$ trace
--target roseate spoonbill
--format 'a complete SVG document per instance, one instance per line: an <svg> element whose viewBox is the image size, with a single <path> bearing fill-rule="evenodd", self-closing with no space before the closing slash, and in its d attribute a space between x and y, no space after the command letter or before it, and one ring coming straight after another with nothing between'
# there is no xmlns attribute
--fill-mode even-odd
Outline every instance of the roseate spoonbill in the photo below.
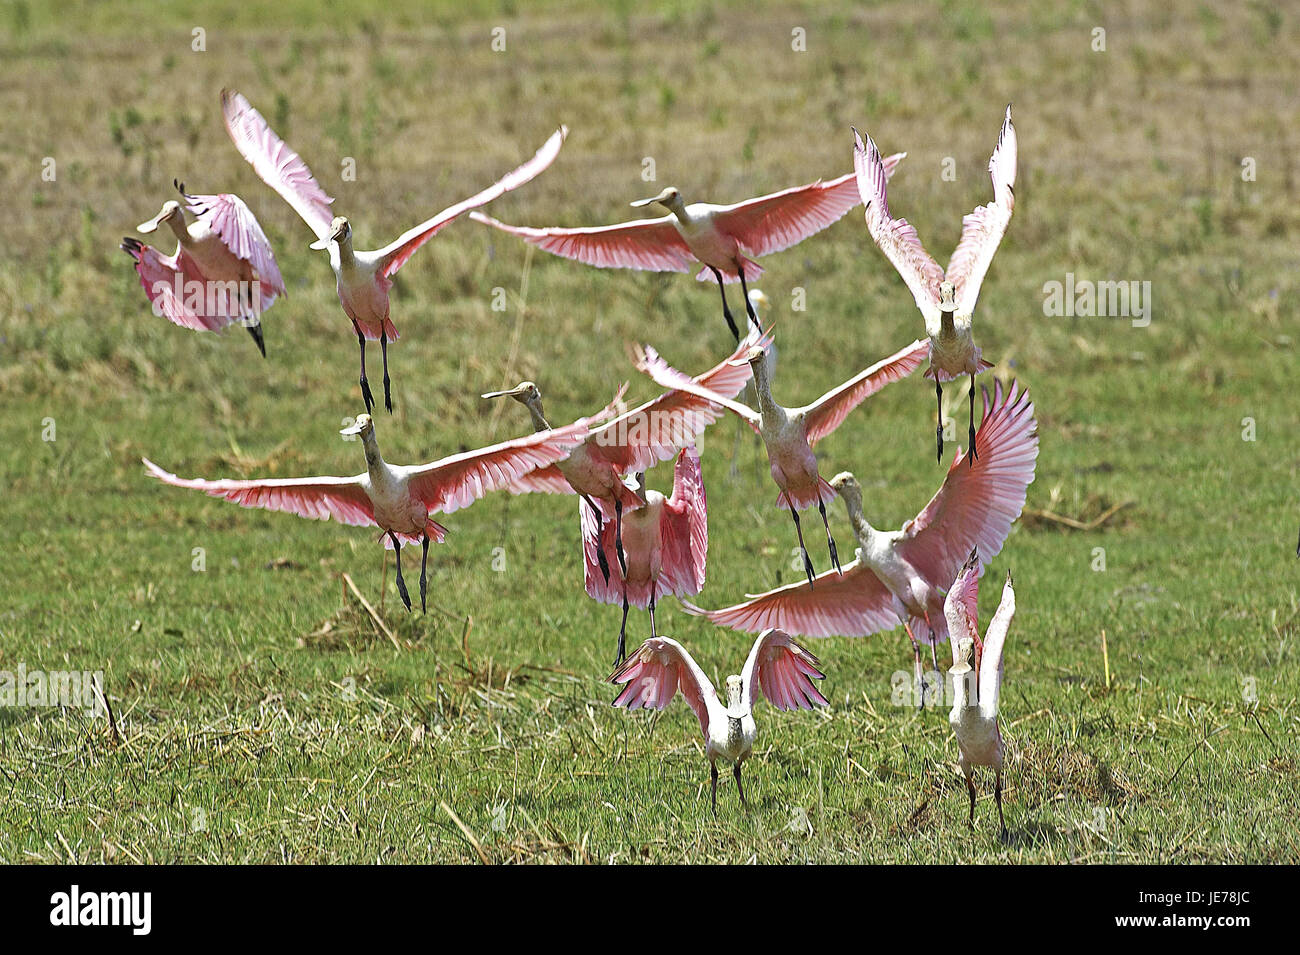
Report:
<svg viewBox="0 0 1300 955"><path fill-rule="evenodd" d="M616 572L610 564L616 550L615 529L611 521L600 522L588 508L581 508L586 592L599 603L622 604L622 617L615 664L623 662L629 604L649 610L652 637L656 636L655 611L657 598L667 593L682 597L698 594L704 584L708 541L706 500L697 450L689 445L676 456L672 497L646 488L644 471L638 472L629 484L634 491L639 506L624 513L622 535L624 554ZM608 579L603 576L603 567L611 567ZM603 566L598 557L603 550L606 556Z"/></svg>
<svg viewBox="0 0 1300 955"><path fill-rule="evenodd" d="M612 404L591 420L591 433L568 458L528 473L509 487L512 492L578 493L588 505L598 530L606 510L614 513L616 551L621 569L626 567L622 538L622 512L641 506L641 499L623 480L624 475L644 471L661 461L668 461L722 415L722 409L715 401L673 389L595 428L597 422L611 416L622 394L621 389ZM750 378L750 365L737 360L755 337L747 339L728 359L693 379L696 383L725 398L735 396ZM535 383L526 380L511 390L486 393L483 398L511 397L527 407L538 432L551 428L543 412L541 392ZM603 578L608 581L609 569L603 549L596 553Z"/></svg>
<svg viewBox="0 0 1300 955"><path fill-rule="evenodd" d="M981 358L981 349L974 344L971 320L980 287L1012 215L1017 161L1017 140L1008 105L997 143L988 166L994 189L994 201L963 217L961 238L945 272L923 247L913 226L904 219L891 219L886 191L887 170L873 141L868 135L865 145L855 129L855 169L870 235L904 280L924 317L931 347L930 364L924 376L934 379L939 408L937 432L938 457L941 462L943 449L942 383L964 374L971 375L969 441L974 446L974 375L993 366Z"/></svg>
<svg viewBox="0 0 1300 955"><path fill-rule="evenodd" d="M544 467L568 454L587 433L586 422L510 440L417 466L395 466L384 461L376 441L374 421L369 414L363 414L340 434L361 436L368 471L349 477L328 476L285 479L226 480L182 479L146 459L142 460L151 476L173 486L197 489L248 507L288 512L312 519L334 519L348 525L381 527L385 546L395 550L398 591L408 611L412 606L401 569L400 544L420 542L422 549L420 581L421 606L425 610L427 582L426 571L430 539L442 543L447 530L430 515L456 511L538 467Z"/></svg>
<svg viewBox="0 0 1300 955"><path fill-rule="evenodd" d="M173 183L187 205L168 199L156 216L136 227L141 233L152 233L165 222L179 242L176 251L169 257L134 238L124 237L120 247L135 260L137 274L156 313L180 326L198 330L217 330L238 321L248 330L264 358L266 354L260 316L285 289L270 243L250 208L235 194L187 195L181 182ZM186 209L195 217L187 223Z"/></svg>
<svg viewBox="0 0 1300 955"><path fill-rule="evenodd" d="M954 643L954 665L949 671L953 692L953 705L948 718L959 745L960 762L969 795L969 823L973 828L976 794L971 772L974 766L989 766L995 770L995 797L1002 835L1006 833L1002 804L1002 766L1004 749L998 722L998 701L1003 675L1003 649L1015 608L1013 580L1009 570L1004 586L1001 601L982 642L978 635L976 609L980 568L978 554L973 551L945 598L945 614L950 636Z"/></svg>
<svg viewBox="0 0 1300 955"><path fill-rule="evenodd" d="M712 400L747 422L762 437L768 454L771 476L780 490L777 506L789 510L794 522L807 578L811 586L816 576L802 536L799 512L816 504L825 526L831 560L837 574L841 571L836 545L830 530L825 505L835 499L835 491L820 475L812 446L835 430L855 407L889 383L904 378L922 364L929 344L919 339L889 357L878 362L804 407L786 408L775 402L771 393L771 375L762 341L747 349L743 358L753 368L753 381L758 397L758 410L714 394L672 368L648 345L638 351L637 368L665 387L676 388Z"/></svg>
<svg viewBox="0 0 1300 955"><path fill-rule="evenodd" d="M703 265L696 279L719 284L725 320L737 342L741 336L727 302L724 284L740 281L749 319L761 330L761 321L748 297L747 280L760 275L764 269L751 259L783 250L830 226L860 202L852 173L831 180L814 182L726 206L702 202L686 204L678 188L667 187L655 196L630 203L634 209L659 204L668 210L669 215L589 228L537 228L509 225L479 212L471 213L470 218L519 237L551 253L602 268L689 272L697 262ZM906 153L900 153L883 160L887 177Z"/></svg>
<svg viewBox="0 0 1300 955"><path fill-rule="evenodd" d="M385 406L392 413L387 354L388 343L400 337L389 315L391 279L416 250L456 218L532 180L554 161L568 132L562 125L533 157L479 193L445 209L406 232L385 247L372 251L354 250L352 225L346 217L332 215L330 207L334 200L324 192L301 157L282 141L256 109L238 92L222 90L222 103L226 126L235 145L261 178L288 202L318 237L311 249L328 250L340 302L355 330L360 348L360 384L368 412L375 403L368 384L365 361L366 340L379 340L383 358Z"/></svg>
<svg viewBox="0 0 1300 955"><path fill-rule="evenodd" d="M753 433L744 420L736 416L735 421L736 429L729 475L732 479L737 478L739 471L738 457L742 440L747 432L757 439L758 447L762 446L761 436ZM748 298L760 320L760 324L765 320L771 309L771 300L761 289L756 288L749 291ZM738 397L738 401L752 407L758 402L751 378ZM766 364L770 377L775 374L778 352L774 341L767 348Z"/></svg>
<svg viewBox="0 0 1300 955"><path fill-rule="evenodd" d="M705 741L705 754L711 765L711 805L716 816L717 762L731 763L741 803L745 805L740 766L750 757L757 734L753 708L757 700L756 688L779 710L808 709L829 704L813 681L826 678L816 657L780 629L765 629L753 644L742 674L726 677L727 700L724 705L708 677L681 644L668 637L651 637L609 677L609 682L623 685L612 706L664 710L679 690L698 718Z"/></svg>
<svg viewBox="0 0 1300 955"><path fill-rule="evenodd" d="M735 606L710 611L682 602L687 611L740 631L754 632L773 626L808 637L869 635L903 625L911 642L917 679L922 686L920 642L928 643L936 670L935 644L949 637L943 610L944 592L974 547L985 562L998 554L1025 503L1027 486L1033 482L1038 446L1033 404L1013 381L1006 393L998 381L991 405L986 389L983 395L983 418L976 436L982 459L980 469L960 468L965 452L956 455L941 487L922 511L896 531L879 531L863 516L861 487L850 472L838 473L829 483L844 500L859 546L856 559L844 567L842 577L829 570L817 577L815 586L802 582L763 593Z"/></svg>

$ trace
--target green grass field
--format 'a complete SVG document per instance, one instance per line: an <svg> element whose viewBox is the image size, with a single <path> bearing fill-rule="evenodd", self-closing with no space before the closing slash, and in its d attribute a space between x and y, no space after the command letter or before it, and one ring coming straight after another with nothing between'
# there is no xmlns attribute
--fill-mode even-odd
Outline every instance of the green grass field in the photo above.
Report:
<svg viewBox="0 0 1300 955"><path fill-rule="evenodd" d="M100 670L117 725L62 708L0 707L0 862L1299 862L1298 475L1296 110L1300 20L1267 4L1035 3L743 4L443 4L215 4L201 16L145 2L4 5L0 223L0 670ZM1029 387L1037 405L1042 450L1026 507L1084 522L1132 502L1090 531L1029 515L990 566L991 582L1014 569L1019 607L1007 648L1003 722L1014 749L1006 790L1007 839L999 840L990 777L982 771L974 832L946 713L892 705L891 676L912 663L903 632L815 642L833 706L813 714L758 709L759 745L746 770L748 814L725 775L714 819L696 719L680 700L654 719L613 709L607 684L620 612L585 597L574 498L495 496L448 518L448 542L432 551L429 615L404 612L374 532L240 508L148 480L142 455L184 476L352 474L364 467L359 448L336 433L361 407L354 340L306 227L239 157L220 123L220 87L242 90L308 162L369 249L508 170L564 121L573 132L554 167L489 210L506 221L580 225L632 217L626 203L672 182L694 197L727 202L850 170L853 124L908 156L891 183L891 203L945 262L966 212L992 195L984 168L1009 101L1021 142L1016 215L982 290L976 330L987 357ZM627 361L629 343L651 342L680 369L703 370L731 348L713 290L686 276L588 270L465 221L448 228L400 272L391 313L404 338L390 350L397 414L378 418L387 459L420 462L528 431L524 410L477 396L528 377L540 383L553 421L593 412L628 378L634 401L656 393ZM825 233L763 261L780 345L777 392L790 404L809 400L922 333L914 303L853 212ZM170 197L173 176L197 192L238 191L268 229L291 293L266 315L266 362L243 332L194 334L153 317L119 241ZM706 607L793 580L791 529L751 439L730 476L735 422L724 420L701 441L711 520ZM855 470L876 526L899 527L938 488L932 387L917 375L872 399L819 448L823 474ZM1153 320L1045 317L1043 285L1066 278L1150 281ZM659 629L683 641L717 681L739 668L752 638L715 628L663 602ZM344 590L345 572L379 610L397 646ZM853 549L844 511L831 524L843 551ZM631 643L649 634L646 614L633 611ZM988 585L980 606L986 620L999 595Z"/></svg>

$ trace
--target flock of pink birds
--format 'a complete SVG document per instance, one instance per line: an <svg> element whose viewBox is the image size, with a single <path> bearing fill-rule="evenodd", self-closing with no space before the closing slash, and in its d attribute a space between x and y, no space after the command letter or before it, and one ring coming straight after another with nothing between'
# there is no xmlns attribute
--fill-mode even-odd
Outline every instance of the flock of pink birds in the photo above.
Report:
<svg viewBox="0 0 1300 955"><path fill-rule="evenodd" d="M364 414L341 433L360 437L367 468L357 475L255 480L182 479L146 459L148 473L161 481L255 507L376 528L395 556L397 589L408 611L412 604L402 568L402 545L421 545L420 603L426 606L428 548L448 533L435 519L498 490L579 495L586 593L623 609L612 681L622 687L613 705L664 709L679 690L699 719L711 772L715 814L719 763L731 764L742 803L741 766L754 750L756 690L779 710L827 705L819 661L793 637L864 636L902 626L911 645L917 690L923 692L923 647L937 671L937 645L952 644L950 721L957 739L974 822L973 766L992 766L1000 823L1003 747L997 716L1004 642L1015 605L1009 573L1000 607L982 640L977 625L977 587L981 570L1002 548L1034 478L1038 446L1033 404L1015 382L982 390L982 420L975 424L975 376L990 366L973 340L972 317L979 290L1013 212L1017 146L1009 106L989 165L994 199L963 218L960 240L946 270L928 254L908 221L891 217L886 184L905 154L887 157L854 130L854 172L729 205L688 203L674 187L631 206L661 206L667 214L602 226L537 228L505 224L476 210L534 179L557 159L568 132L562 125L529 160L472 197L452 205L373 252L353 248L352 228L306 165L241 94L221 92L225 128L247 162L306 222L334 272L339 301L358 342ZM619 392L593 415L556 427L545 416L540 388L529 380L483 398L511 397L529 412L533 433L417 466L392 465L381 455L366 364L367 341L381 344L385 408L393 410L387 346L399 338L389 310L392 277L426 241L463 215L555 254L601 268L698 272L697 279L716 283L736 349L716 366L694 376L673 368L649 345L635 349L635 366L664 390L658 397L628 411ZM861 203L868 233L902 278L925 319L926 333L800 408L776 402L771 328L764 330L747 284L764 271L754 259L785 249L828 227ZM156 314L184 328L213 331L241 323L267 355L260 319L286 289L268 239L247 204L234 194L191 195L177 182L181 201L171 200L138 230L150 234L165 223L179 242L170 256L132 237L122 240ZM943 456L942 383L970 375L970 416L967 446L955 455L936 493L900 530L879 530L865 516L862 487L850 472L823 478L813 449L871 395L925 365L939 401L938 458ZM765 445L778 506L792 516L806 579L712 611L689 602L705 587L709 512L695 439L729 412L753 429ZM728 677L723 697L681 643L657 633L656 604L671 594L688 613L758 636L741 674ZM818 574L804 541L800 513L816 508L825 529L829 564ZM838 497L846 507L858 548L852 560L842 561L825 511ZM624 645L630 606L649 612L650 637L629 656ZM725 294L729 283L740 282L746 329L743 336ZM648 487L647 472L672 460L671 489Z"/></svg>

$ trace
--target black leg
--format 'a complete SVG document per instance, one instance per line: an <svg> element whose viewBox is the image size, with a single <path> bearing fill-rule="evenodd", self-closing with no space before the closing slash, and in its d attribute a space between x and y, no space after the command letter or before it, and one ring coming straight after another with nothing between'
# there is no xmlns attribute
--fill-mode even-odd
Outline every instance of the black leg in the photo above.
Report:
<svg viewBox="0 0 1300 955"><path fill-rule="evenodd" d="M972 829L974 825L974 813L975 809L976 793L972 778L969 770L964 769L965 779L968 791L969 801L969 813L968 824Z"/></svg>
<svg viewBox="0 0 1300 955"><path fill-rule="evenodd" d="M266 359L266 351L264 341L262 328L259 322L257 323L245 326L255 342L263 358Z"/></svg>
<svg viewBox="0 0 1300 955"><path fill-rule="evenodd" d="M932 631L931 636L933 642L929 643L932 660L932 666L935 673L939 672L939 667L937 661L937 651L936 653L937 641L933 640L934 635Z"/></svg>
<svg viewBox="0 0 1300 955"><path fill-rule="evenodd" d="M825 504L824 502L819 500L818 507L826 529L830 556L833 564L837 572L842 575L842 571L838 557L837 548L829 527Z"/></svg>
<svg viewBox="0 0 1300 955"><path fill-rule="evenodd" d="M800 549L803 559L804 567L810 587L814 586L814 580L815 572L803 540L800 521L798 513L788 495L785 498L790 505L790 511L796 528Z"/></svg>
<svg viewBox="0 0 1300 955"><path fill-rule="evenodd" d="M390 381L388 368L386 332L381 331L380 339L383 367L383 379L385 403L386 409L391 415L393 411L390 390Z"/></svg>
<svg viewBox="0 0 1300 955"><path fill-rule="evenodd" d="M596 503L587 495L583 493L582 497L593 513L596 523L597 557L599 567L602 573L604 581L607 585L611 573L603 547L600 542L603 523L603 515Z"/></svg>
<svg viewBox="0 0 1300 955"><path fill-rule="evenodd" d="M974 375L970 375L968 439L970 454L969 460L971 468L978 457L976 442L976 431L974 423L975 381Z"/></svg>
<svg viewBox="0 0 1300 955"><path fill-rule="evenodd" d="M427 613L426 603L427 585L427 562L430 540L426 531L423 537L422 542L422 558L420 578L420 590L422 613Z"/></svg>
<svg viewBox="0 0 1300 955"><path fill-rule="evenodd" d="M619 563L621 572L625 579L627 570L626 558L623 546L621 529L622 525L622 513L623 507L620 501L616 498L615 502L616 532L615 537L617 558Z"/></svg>
<svg viewBox="0 0 1300 955"><path fill-rule="evenodd" d="M718 778L719 774L715 763L711 761L711 802L713 815L716 817L716 797Z"/></svg>
<svg viewBox="0 0 1300 955"><path fill-rule="evenodd" d="M748 317L758 331L762 333L763 329L758 316L749 297L747 285L745 280L743 266L737 269L741 285Z"/></svg>
<svg viewBox="0 0 1300 955"><path fill-rule="evenodd" d="M648 606L651 625L651 637L657 636L657 632L655 618L656 601L652 584L652 591Z"/></svg>
<svg viewBox="0 0 1300 955"><path fill-rule="evenodd" d="M711 266L709 267L716 279L721 293L724 317L733 336L738 343L740 339L739 332L729 308L726 297L722 274L716 269Z"/></svg>
<svg viewBox="0 0 1300 955"><path fill-rule="evenodd" d="M626 584L624 579L624 591L622 605L622 618L616 654L616 658L614 665L616 668L621 665L625 658L625 642L626 626L629 610L629 606L626 594Z"/></svg>
<svg viewBox="0 0 1300 955"><path fill-rule="evenodd" d="M942 392L941 385L936 374L935 383L938 414L938 423L936 431L937 441L937 461L942 462L943 448L943 424L942 401Z"/></svg>
<svg viewBox="0 0 1300 955"><path fill-rule="evenodd" d="M738 789L741 805L747 807L741 776L741 765L738 761L733 767L733 773Z"/></svg>
<svg viewBox="0 0 1300 955"><path fill-rule="evenodd" d="M403 576L401 567L400 552L401 545L395 534L390 531L389 535L394 547L396 566L396 581L400 596L407 610L411 611L412 607L408 591Z"/></svg>
<svg viewBox="0 0 1300 955"><path fill-rule="evenodd" d="M1003 814L1002 799L1002 771L999 766L996 770L995 793L995 799L998 811L1000 826L1000 836L1005 839L1007 831Z"/></svg>
<svg viewBox="0 0 1300 955"><path fill-rule="evenodd" d="M371 412L375 402L368 383L366 371L366 342L360 326L354 321L354 325L360 349L360 377L359 381L367 413Z"/></svg>

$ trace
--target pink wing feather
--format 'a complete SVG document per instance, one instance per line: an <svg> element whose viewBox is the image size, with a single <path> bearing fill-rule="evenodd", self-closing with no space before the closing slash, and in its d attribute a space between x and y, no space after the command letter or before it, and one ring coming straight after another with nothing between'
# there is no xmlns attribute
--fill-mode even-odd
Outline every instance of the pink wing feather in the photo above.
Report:
<svg viewBox="0 0 1300 955"><path fill-rule="evenodd" d="M696 378L691 378L667 365L652 349L646 348L643 353L663 371L664 378L655 377L656 382L671 389L659 397L639 406L593 432L587 442L620 473L634 473L647 470L655 464L673 458L683 446L694 442L695 438L722 415L723 407L709 398L714 395L729 400L741 391L752 375L750 364L739 360L753 340L746 338L728 358ZM684 390L664 381L699 389L694 391Z"/></svg>
<svg viewBox="0 0 1300 955"><path fill-rule="evenodd" d="M832 225L861 202L856 183L856 173L852 172L828 181L821 180L723 207L715 213L714 222L719 230L734 237L750 255L759 257L785 249ZM887 179L905 154L901 152L882 161L884 174Z"/></svg>
<svg viewBox="0 0 1300 955"><path fill-rule="evenodd" d="M671 593L679 597L697 595L704 586L708 549L707 504L698 454L694 447L687 447L680 452L674 470L674 490L661 513L661 569L658 593Z"/></svg>
<svg viewBox="0 0 1300 955"><path fill-rule="evenodd" d="M958 641L967 637L972 638L978 647L980 640L978 629L978 588L981 566L977 553L973 550L946 594L944 605L944 614L954 656L954 666L957 662Z"/></svg>
<svg viewBox="0 0 1300 955"><path fill-rule="evenodd" d="M344 524L356 526L375 526L372 504L362 482L366 476L338 477L328 476L286 479L234 480L181 479L147 459L142 459L150 475L171 486L201 490L214 497L221 497L247 508L258 508L295 514L308 519L327 520L332 518Z"/></svg>
<svg viewBox="0 0 1300 955"><path fill-rule="evenodd" d="M930 347L928 340L917 340L893 355L871 366L804 409L807 440L812 446L836 429L853 409L888 384L903 379L916 370L929 355Z"/></svg>
<svg viewBox="0 0 1300 955"><path fill-rule="evenodd" d="M816 705L830 705L813 681L825 679L817 658L782 630L773 628L763 631L753 645L742 674L742 681L745 704L752 707L755 700L754 689L756 676L758 687L771 705L780 710L811 709Z"/></svg>
<svg viewBox="0 0 1300 955"><path fill-rule="evenodd" d="M136 261L135 268L145 293L156 313L179 326L195 330L217 331L237 320L235 316L223 315L208 315L205 310L196 311L185 304L183 299L186 281L196 281L206 285L206 280L194 262L180 248L173 256L167 256L136 239L127 237L119 247ZM178 278L182 297L177 297Z"/></svg>
<svg viewBox="0 0 1300 955"><path fill-rule="evenodd" d="M473 196L443 210L431 218L409 230L379 252L381 274L389 278L402 267L415 251L447 225L466 212L477 208L529 182L552 164L557 157L568 133L567 127L562 125L531 158L491 185Z"/></svg>
<svg viewBox="0 0 1300 955"><path fill-rule="evenodd" d="M408 470L410 492L427 506L430 513L451 513L470 504L487 493L510 486L534 470L547 467L568 456L589 432L586 420L580 419L568 425L502 442L491 446L452 456Z"/></svg>
<svg viewBox="0 0 1300 955"><path fill-rule="evenodd" d="M257 220L246 204L235 194L214 194L210 195L186 195L189 210L213 232L217 234L233 254L251 265L262 286L263 310L268 307L277 294L286 294L286 289L269 241Z"/></svg>
<svg viewBox="0 0 1300 955"><path fill-rule="evenodd" d="M848 636L865 636L896 627L901 621L902 607L882 581L858 559L844 566L842 576L833 569L814 577L815 587L810 588L806 581L785 586L754 597L744 603L717 610L705 610L682 600L682 606L689 613L707 618L715 623L743 632L759 632L770 627L809 637Z"/></svg>
<svg viewBox="0 0 1300 955"><path fill-rule="evenodd" d="M926 317L937 310L939 302L939 286L944 278L944 271L923 247L914 227L904 219L894 219L890 216L886 187L887 175L875 143L868 135L865 145L855 129L855 151L854 158L856 179L861 199L865 206L866 223L873 240L894 266L912 293L918 307Z"/></svg>
<svg viewBox="0 0 1300 955"><path fill-rule="evenodd" d="M469 218L516 236L553 254L600 268L625 268L638 270L688 272L696 260L674 225L672 216L631 221L604 226L581 228L536 228L510 225L475 211Z"/></svg>
<svg viewBox="0 0 1300 955"><path fill-rule="evenodd" d="M896 550L929 580L937 584L952 579L973 548L985 564L998 553L1025 504L1027 488L1034 478L1038 446L1034 407L1026 391L1020 392L1014 380L1005 396L1002 382L997 382L991 406L987 390L983 389L984 416L975 438L979 454L973 468L966 460L969 450L957 454L940 489L918 516L905 524Z"/></svg>
<svg viewBox="0 0 1300 955"><path fill-rule="evenodd" d="M946 277L954 284L958 313L970 315L975 306L981 285L1011 218L1014 206L1014 186L1017 168L1017 137L1011 118L1011 107L1008 105L999 138L988 167L994 190L994 201L975 210L964 217L961 238L948 266Z"/></svg>
<svg viewBox="0 0 1300 955"><path fill-rule="evenodd" d="M331 205L334 200L323 191L300 156L278 137L258 111L238 92L226 89L221 94L223 113L227 130L238 150L262 179L295 209L320 240L328 237L332 216Z"/></svg>
<svg viewBox="0 0 1300 955"><path fill-rule="evenodd" d="M648 640L630 656L609 678L608 682L624 686L611 705L631 709L644 708L661 710L667 706L679 688L698 719L702 732L707 738L709 717L707 700L717 701L716 692L711 682L680 643L667 637L655 637Z"/></svg>

